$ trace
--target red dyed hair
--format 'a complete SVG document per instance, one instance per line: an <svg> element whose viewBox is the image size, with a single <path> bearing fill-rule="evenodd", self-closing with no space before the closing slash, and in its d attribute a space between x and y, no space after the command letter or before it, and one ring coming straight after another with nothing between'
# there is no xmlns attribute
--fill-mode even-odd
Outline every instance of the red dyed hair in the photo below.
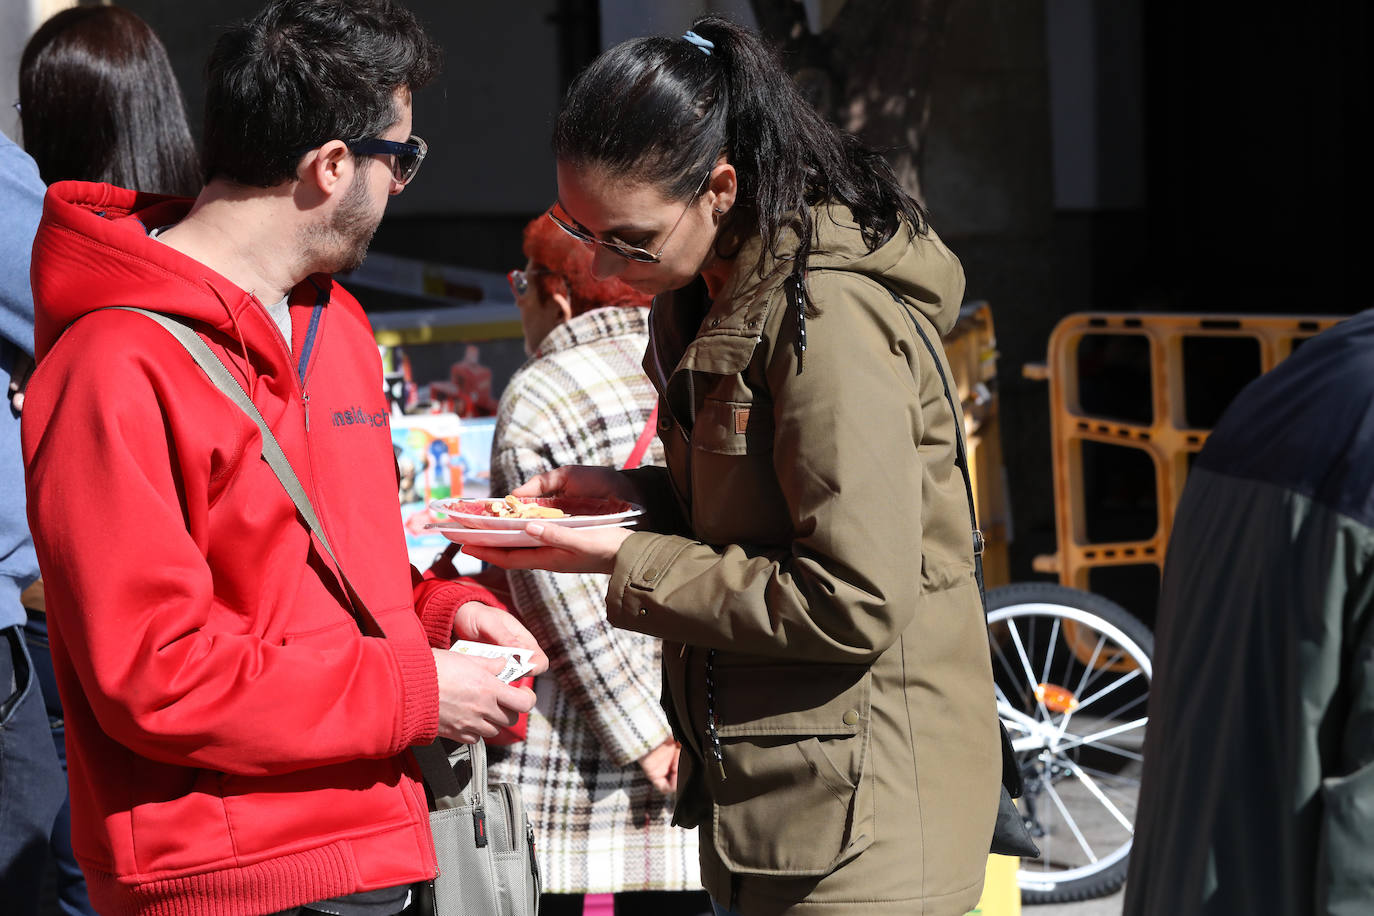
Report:
<svg viewBox="0 0 1374 916"><path fill-rule="evenodd" d="M542 213L526 226L523 235L523 251L533 266L550 272L531 275L530 280L545 298L566 290L570 298L573 314L577 315L593 309L611 306L649 306L652 297L637 291L617 278L597 279L592 272L593 253L588 245L570 236Z"/></svg>

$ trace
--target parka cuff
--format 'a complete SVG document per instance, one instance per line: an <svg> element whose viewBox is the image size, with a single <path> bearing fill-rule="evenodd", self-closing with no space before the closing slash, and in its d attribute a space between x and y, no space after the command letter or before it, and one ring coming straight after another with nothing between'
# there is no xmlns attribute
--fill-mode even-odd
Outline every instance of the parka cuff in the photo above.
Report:
<svg viewBox="0 0 1374 916"><path fill-rule="evenodd" d="M607 620L616 627L655 635L661 627L661 622L651 619L651 611L659 606L652 594L663 581L676 558L694 542L684 537L643 532L636 532L623 542L617 553L607 593Z"/></svg>

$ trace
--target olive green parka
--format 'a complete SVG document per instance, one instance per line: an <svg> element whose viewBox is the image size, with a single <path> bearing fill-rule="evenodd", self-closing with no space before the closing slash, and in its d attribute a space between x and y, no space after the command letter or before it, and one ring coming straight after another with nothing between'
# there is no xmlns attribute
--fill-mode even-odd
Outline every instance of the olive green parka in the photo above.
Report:
<svg viewBox="0 0 1374 916"><path fill-rule="evenodd" d="M745 916L791 913L963 914L978 901L999 795L1001 757L985 625L973 570L971 526L963 477L955 463L956 418L946 399L941 371L950 374L937 341L956 321L964 285L961 265L933 233L912 238L905 228L871 253L846 208L820 208L806 283L814 305L801 320L789 265L769 259L759 277L757 242L739 251L734 275L714 303L690 289L656 300L645 367L661 393L659 430L669 466L628 472L642 492L654 530L634 533L618 552L606 602L612 624L664 638L665 705L683 747L675 820L699 828L703 881L714 898ZM937 368L917 326L940 352Z"/></svg>

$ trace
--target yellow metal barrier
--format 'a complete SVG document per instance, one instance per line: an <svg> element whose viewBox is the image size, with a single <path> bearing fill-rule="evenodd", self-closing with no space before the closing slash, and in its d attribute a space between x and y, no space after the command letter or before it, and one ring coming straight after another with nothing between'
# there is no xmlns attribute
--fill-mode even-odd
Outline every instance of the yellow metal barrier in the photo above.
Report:
<svg viewBox="0 0 1374 916"><path fill-rule="evenodd" d="M1008 548L1010 533L1000 435L999 407L996 380L997 351L991 309L986 302L977 301L964 306L958 321L943 343L963 410L969 465L979 526L985 538L984 575L988 588L1007 584L1009 580Z"/></svg>
<svg viewBox="0 0 1374 916"><path fill-rule="evenodd" d="M1188 423L1184 352L1191 339L1251 340L1258 350L1257 374L1269 371L1302 341L1339 322L1343 316L1253 316L1133 313L1087 313L1068 316L1057 325L1049 340L1047 364L1025 366L1024 376L1049 381L1057 539L1057 553L1034 558L1036 571L1056 574L1064 585L1090 590L1089 575L1095 568L1149 564L1162 571L1166 545L1192 456L1203 447L1211 429ZM1089 537L1082 451L1086 442L1137 449L1153 462L1155 491L1155 528L1151 535L1134 539L1094 541ZM1079 355L1085 340L1109 336L1140 339L1148 346L1148 377L1151 420L1137 422L1096 415L1084 408Z"/></svg>

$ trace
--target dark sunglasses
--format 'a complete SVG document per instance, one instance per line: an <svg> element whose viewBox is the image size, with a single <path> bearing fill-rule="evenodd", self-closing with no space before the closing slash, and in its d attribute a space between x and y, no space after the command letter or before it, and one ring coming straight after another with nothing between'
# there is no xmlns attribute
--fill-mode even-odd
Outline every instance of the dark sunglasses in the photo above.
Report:
<svg viewBox="0 0 1374 916"><path fill-rule="evenodd" d="M411 135L407 142L390 141L379 138L364 138L344 142L349 150L358 155L386 155L392 157L391 168L394 179L403 186L407 184L414 178L427 154L427 145L423 139L415 135Z"/></svg>

